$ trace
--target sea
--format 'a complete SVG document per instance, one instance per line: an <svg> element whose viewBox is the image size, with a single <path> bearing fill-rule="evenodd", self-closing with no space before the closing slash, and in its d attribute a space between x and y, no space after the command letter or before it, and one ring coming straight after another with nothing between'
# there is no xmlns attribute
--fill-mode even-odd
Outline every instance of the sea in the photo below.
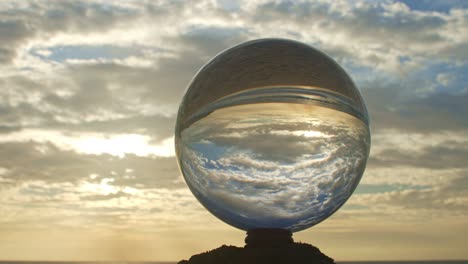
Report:
<svg viewBox="0 0 468 264"><path fill-rule="evenodd" d="M171 262L172 261L166 262L134 262L116 261L82 262L58 261L0 261L0 264L177 264L177 261ZM419 261L336 261L337 264L468 264L468 260L421 260Z"/></svg>

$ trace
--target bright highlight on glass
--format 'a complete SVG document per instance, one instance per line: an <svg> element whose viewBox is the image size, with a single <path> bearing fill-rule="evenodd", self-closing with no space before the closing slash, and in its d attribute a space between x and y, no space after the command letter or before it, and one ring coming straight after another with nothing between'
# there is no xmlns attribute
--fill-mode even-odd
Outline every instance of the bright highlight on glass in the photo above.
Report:
<svg viewBox="0 0 468 264"><path fill-rule="evenodd" d="M188 186L199 201L213 214L230 225L245 230L260 228L283 228L294 232L308 228L327 218L345 203L357 186L364 171L370 145L370 135L366 107L358 91L344 70L329 57L313 48L298 42L281 39L262 39L244 43L227 50L215 57L199 71L189 86L179 110L175 138L178 161Z"/></svg>

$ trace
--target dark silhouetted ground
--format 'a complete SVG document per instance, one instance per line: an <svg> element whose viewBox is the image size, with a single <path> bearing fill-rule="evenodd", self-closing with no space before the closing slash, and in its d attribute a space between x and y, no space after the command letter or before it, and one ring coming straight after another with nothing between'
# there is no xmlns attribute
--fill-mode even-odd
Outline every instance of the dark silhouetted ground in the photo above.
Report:
<svg viewBox="0 0 468 264"><path fill-rule="evenodd" d="M317 248L311 245L303 243L297 243L293 242L292 235L289 231L276 229L263 229L257 230L249 231L246 240L246 247L242 247L228 246L224 245L219 248L193 256L188 260L182 260L177 264L291 264L334 264L334 260L324 254Z"/></svg>

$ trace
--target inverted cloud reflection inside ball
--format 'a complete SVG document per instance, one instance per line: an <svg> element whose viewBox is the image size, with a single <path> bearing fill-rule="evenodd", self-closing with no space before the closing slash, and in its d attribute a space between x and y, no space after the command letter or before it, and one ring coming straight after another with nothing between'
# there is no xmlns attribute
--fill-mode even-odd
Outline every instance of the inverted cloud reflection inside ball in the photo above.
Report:
<svg viewBox="0 0 468 264"><path fill-rule="evenodd" d="M358 184L364 171L370 145L370 136L367 112L364 102L351 80L341 67L326 55L307 45L293 41L281 39L262 39L244 43L227 50L215 57L199 71L189 86L180 107L176 127L176 148L179 165L190 189L199 201L213 214L228 224L244 230L259 228L283 228L294 232L308 228L327 218L346 202Z"/></svg>

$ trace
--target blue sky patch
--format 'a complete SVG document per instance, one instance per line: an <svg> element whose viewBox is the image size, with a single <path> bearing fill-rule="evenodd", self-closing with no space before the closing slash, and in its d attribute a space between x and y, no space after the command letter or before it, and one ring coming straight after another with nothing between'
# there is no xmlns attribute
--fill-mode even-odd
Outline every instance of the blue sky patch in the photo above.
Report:
<svg viewBox="0 0 468 264"><path fill-rule="evenodd" d="M31 51L32 54L41 58L50 60L58 62L63 62L69 59L86 60L101 60L124 59L131 56L143 56L143 51L148 50L159 52L163 50L160 49L143 47L139 46L131 46L123 47L125 46L105 45L68 45L66 46L55 46L50 48L44 49L36 49ZM46 50L52 53L48 56L41 54L40 50Z"/></svg>
<svg viewBox="0 0 468 264"><path fill-rule="evenodd" d="M451 9L460 8L468 8L468 1L464 0L400 0L399 2L405 3L409 8L413 10L426 11L432 11L444 13L448 13Z"/></svg>

